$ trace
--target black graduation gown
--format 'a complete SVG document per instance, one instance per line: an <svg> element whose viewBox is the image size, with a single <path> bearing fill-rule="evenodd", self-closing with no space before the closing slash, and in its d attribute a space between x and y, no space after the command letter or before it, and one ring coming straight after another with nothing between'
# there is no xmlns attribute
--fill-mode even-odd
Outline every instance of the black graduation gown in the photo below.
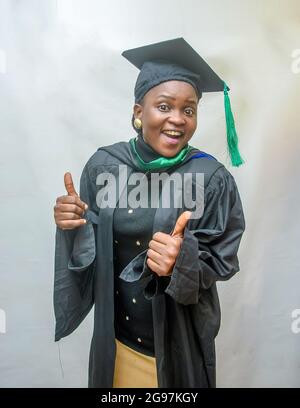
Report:
<svg viewBox="0 0 300 408"><path fill-rule="evenodd" d="M237 253L245 225L241 202L234 179L222 164L208 155L201 153L193 157L197 151L191 150L181 165L168 169L169 174L175 171L182 173L204 173L204 212L201 218L189 220L184 232L184 239L171 276L167 279L159 277L146 267L146 249L133 259L122 272L122 278L129 281L140 279L144 283L144 295L152 300L155 352L159 387L215 387L215 338L220 328L220 309L216 285L216 280L227 280L239 270ZM79 325L94 305L94 330L91 344L89 364L89 387L112 387L113 381L115 356L114 307L113 240L112 224L114 208L97 208L96 197L100 187L96 185L97 175L104 172L112 173L118 179L120 165L127 165L127 177L140 170L128 142L120 142L100 149L89 159L83 170L80 182L80 198L90 206L86 216L87 224L75 230L66 231L56 228L54 295L54 307L56 320L55 341L72 333ZM171 233L178 217L186 208L156 208L152 233L159 232Z"/></svg>

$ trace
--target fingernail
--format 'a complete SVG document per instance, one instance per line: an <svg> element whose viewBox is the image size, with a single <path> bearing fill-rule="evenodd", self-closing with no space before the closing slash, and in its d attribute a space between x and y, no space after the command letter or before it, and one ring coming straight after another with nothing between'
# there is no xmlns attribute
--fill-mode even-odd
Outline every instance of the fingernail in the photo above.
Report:
<svg viewBox="0 0 300 408"><path fill-rule="evenodd" d="M87 221L85 220L87 219L83 219L84 224L86 224Z"/></svg>
<svg viewBox="0 0 300 408"><path fill-rule="evenodd" d="M85 210L89 209L88 208L88 205L86 203L85 205Z"/></svg>

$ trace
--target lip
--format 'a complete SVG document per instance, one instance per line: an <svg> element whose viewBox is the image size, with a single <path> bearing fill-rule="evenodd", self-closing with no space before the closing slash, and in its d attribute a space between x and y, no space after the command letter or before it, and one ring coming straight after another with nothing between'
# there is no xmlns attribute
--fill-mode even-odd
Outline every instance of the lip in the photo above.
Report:
<svg viewBox="0 0 300 408"><path fill-rule="evenodd" d="M183 135L174 137L169 136L163 133L161 133L162 136L166 142L170 145L178 145Z"/></svg>
<svg viewBox="0 0 300 408"><path fill-rule="evenodd" d="M166 129L162 130L162 133L167 132L177 132L181 133L180 136L173 136L175 137L179 137L184 135L184 131L180 130L172 129Z"/></svg>

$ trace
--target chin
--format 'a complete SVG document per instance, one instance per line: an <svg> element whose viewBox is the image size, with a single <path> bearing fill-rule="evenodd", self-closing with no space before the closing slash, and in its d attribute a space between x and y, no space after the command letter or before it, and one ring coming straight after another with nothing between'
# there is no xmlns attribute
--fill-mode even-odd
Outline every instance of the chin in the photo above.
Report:
<svg viewBox="0 0 300 408"><path fill-rule="evenodd" d="M180 152L181 148L180 149L177 148L173 150L173 148L171 152L170 149L162 149L160 152L161 155L168 158L171 158L175 156Z"/></svg>

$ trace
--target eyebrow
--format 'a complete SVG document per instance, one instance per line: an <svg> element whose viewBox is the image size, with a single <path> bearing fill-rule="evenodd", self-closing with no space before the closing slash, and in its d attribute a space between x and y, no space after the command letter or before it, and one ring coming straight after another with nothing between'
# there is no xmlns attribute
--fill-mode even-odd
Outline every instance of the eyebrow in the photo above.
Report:
<svg viewBox="0 0 300 408"><path fill-rule="evenodd" d="M175 100L176 98L170 95L165 94L161 94L160 96L159 94L157 98L166 98L170 99ZM188 102L191 102L197 104L197 101L193 98L189 98L185 100Z"/></svg>

